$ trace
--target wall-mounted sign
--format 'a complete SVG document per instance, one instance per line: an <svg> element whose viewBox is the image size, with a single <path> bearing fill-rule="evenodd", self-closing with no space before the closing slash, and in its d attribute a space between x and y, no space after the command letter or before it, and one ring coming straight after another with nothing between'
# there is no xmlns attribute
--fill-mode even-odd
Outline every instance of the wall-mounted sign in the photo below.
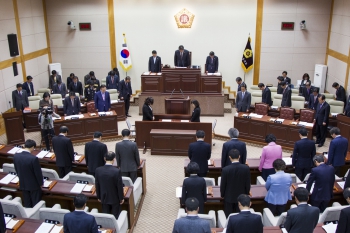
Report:
<svg viewBox="0 0 350 233"><path fill-rule="evenodd" d="M79 23L79 29L82 30L91 30L91 23Z"/></svg>
<svg viewBox="0 0 350 233"><path fill-rule="evenodd" d="M294 30L294 22L282 22L281 25L281 30Z"/></svg>
<svg viewBox="0 0 350 233"><path fill-rule="evenodd" d="M195 15L190 12L186 9L184 8L174 16L177 24L178 28L191 28Z"/></svg>

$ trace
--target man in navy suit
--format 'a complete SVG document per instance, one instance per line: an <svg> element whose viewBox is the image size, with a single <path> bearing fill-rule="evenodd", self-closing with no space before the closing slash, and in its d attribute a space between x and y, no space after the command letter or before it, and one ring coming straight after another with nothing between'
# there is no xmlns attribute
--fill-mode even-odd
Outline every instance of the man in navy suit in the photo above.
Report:
<svg viewBox="0 0 350 233"><path fill-rule="evenodd" d="M313 206L308 206L307 202L309 198L309 194L308 190L302 187L298 187L294 192L295 201L298 206L297 208L292 208L287 211L287 215L286 220L284 224L285 229L290 233L313 233L316 226L318 222L320 212L318 208Z"/></svg>
<svg viewBox="0 0 350 233"><path fill-rule="evenodd" d="M309 98L308 107L310 109L316 110L318 105L318 98L320 97L319 90L318 88L313 88L312 93Z"/></svg>
<svg viewBox="0 0 350 233"><path fill-rule="evenodd" d="M314 188L313 188L310 200L311 205L319 208L322 213L327 207L329 202L333 197L333 190L335 178L334 173L334 168L331 166L325 164L323 155L316 155L313 159L316 167L312 169L309 179L308 178L306 189L310 192L314 182Z"/></svg>
<svg viewBox="0 0 350 233"><path fill-rule="evenodd" d="M347 154L348 146L348 140L340 135L340 129L336 127L333 127L330 131L330 135L331 135L333 139L330 143L329 149L328 152L328 157L327 164L333 166L335 170L335 174L340 177L341 175L341 167L345 165L345 158Z"/></svg>
<svg viewBox="0 0 350 233"><path fill-rule="evenodd" d="M287 78L287 71L283 71L282 73L282 77L285 79L282 81L285 81L288 87L289 85L289 88L291 84L291 80L288 76Z"/></svg>
<svg viewBox="0 0 350 233"><path fill-rule="evenodd" d="M245 142L240 141L238 140L239 132L236 128L230 128L228 132L229 136L231 139L232 140L225 142L223 145L222 152L221 165L223 169L226 166L231 164L231 162L229 158L229 151L232 149L237 149L240 153L240 160L239 160L241 164L245 164L246 162L247 153L246 146Z"/></svg>
<svg viewBox="0 0 350 233"><path fill-rule="evenodd" d="M41 200L42 196L42 192L41 187L43 184L43 178L39 161L37 157L32 155L31 153L36 146L36 142L28 138L25 143L25 149L20 153L16 153L14 156L14 166L19 179L20 189L22 192L24 203L24 207L29 208L33 207Z"/></svg>
<svg viewBox="0 0 350 233"><path fill-rule="evenodd" d="M157 73L161 72L161 57L157 56L157 51L155 50L152 51L152 56L149 58L148 69L150 73Z"/></svg>
<svg viewBox="0 0 350 233"><path fill-rule="evenodd" d="M184 49L184 46L182 45L180 45L178 50L175 51L174 58L174 66L181 67L189 67L191 65L189 51Z"/></svg>
<svg viewBox="0 0 350 233"><path fill-rule="evenodd" d="M344 102L344 107L346 104L346 92L343 86L340 85L336 82L335 81L332 85L332 87L336 89L336 100Z"/></svg>
<svg viewBox="0 0 350 233"><path fill-rule="evenodd" d="M53 85L52 93L55 94L61 94L62 98L65 98L67 91L66 85L63 83L62 83L61 79L59 79L56 81L58 82Z"/></svg>
<svg viewBox="0 0 350 233"><path fill-rule="evenodd" d="M256 214L252 214L250 211L251 201L249 195L244 194L240 194L237 199L239 208L240 209L240 213L236 215L232 215L228 220L226 233L236 233L240 232L249 233L262 233L263 231L263 226L262 221L260 216Z"/></svg>
<svg viewBox="0 0 350 233"><path fill-rule="evenodd" d="M110 111L111 106L111 102L109 93L106 90L106 85L101 85L100 91L96 93L94 97L95 107L97 112L103 112Z"/></svg>
<svg viewBox="0 0 350 233"><path fill-rule="evenodd" d="M125 106L125 113L127 117L132 117L129 114L130 98L132 94L131 81L131 79L128 75L125 79L125 80L120 81L119 88L120 88L119 92L120 90L119 96L121 100L124 100Z"/></svg>
<svg viewBox="0 0 350 233"><path fill-rule="evenodd" d="M219 63L217 55L216 57L213 51L212 50L209 54L206 59L205 70L206 73L217 73L218 71L218 67Z"/></svg>
<svg viewBox="0 0 350 233"><path fill-rule="evenodd" d="M282 96L281 107L291 107L291 96L292 92L287 83L288 82L283 81L280 83L282 88L283 88Z"/></svg>
<svg viewBox="0 0 350 233"><path fill-rule="evenodd" d="M118 75L116 75L115 71L112 70L108 76L106 78L106 85L107 89L117 89L119 92L119 82L120 80Z"/></svg>
<svg viewBox="0 0 350 233"><path fill-rule="evenodd" d="M313 92L313 87L312 89L311 84L310 82L306 82L305 87L303 89L302 94L305 99L305 101L309 102L310 96Z"/></svg>
<svg viewBox="0 0 350 233"><path fill-rule="evenodd" d="M325 101L325 95L321 94L319 98L318 99L319 104L315 110L316 110L314 121L316 128L316 144L318 144L318 147L322 147L324 144L326 136L328 123L329 123L329 118L330 108L329 104Z"/></svg>
<svg viewBox="0 0 350 233"><path fill-rule="evenodd" d="M303 181L306 175L311 172L311 170L313 166L313 160L312 160L316 153L315 145L313 141L307 138L308 132L304 127L303 127L299 129L299 137L302 139L296 142L295 143L294 148L292 156L292 164L295 168L295 173L298 177L299 179Z"/></svg>
<svg viewBox="0 0 350 233"><path fill-rule="evenodd" d="M258 86L261 91L262 89L262 102L270 106L272 105L271 92L269 88L264 85L264 83L259 83Z"/></svg>
<svg viewBox="0 0 350 233"><path fill-rule="evenodd" d="M22 88L22 89L26 90L26 91L28 95L28 96L32 96L36 95L34 93L34 89L32 81L33 80L32 76L27 76L27 82L23 83Z"/></svg>
<svg viewBox="0 0 350 233"><path fill-rule="evenodd" d="M340 215L338 224L337 228L336 233L346 233L350 232L350 207L348 207L343 209L342 208ZM343 195L349 205L350 203L350 188L346 188L343 193Z"/></svg>
<svg viewBox="0 0 350 233"><path fill-rule="evenodd" d="M65 98L64 103L64 115L67 116L81 114L80 107L80 102L79 97L76 96L74 92L70 92L68 97Z"/></svg>
<svg viewBox="0 0 350 233"><path fill-rule="evenodd" d="M82 83L79 81L77 76L75 76L74 75L73 80L68 86L69 92L79 93L80 96L84 95L83 94L83 90Z"/></svg>
<svg viewBox="0 0 350 233"><path fill-rule="evenodd" d="M208 143L204 142L205 134L205 132L199 129L196 133L196 138L197 142L194 142L189 145L188 154L188 156L191 161L192 162L196 162L199 166L200 170L198 174L198 176L202 177L206 177L208 170L208 160L210 159L211 155L211 145Z"/></svg>
<svg viewBox="0 0 350 233"><path fill-rule="evenodd" d="M251 92L250 94L247 90L246 92L246 86L247 85L243 84L239 87L241 87L241 91L238 92L236 98L236 111L239 112L249 112L250 107L251 103Z"/></svg>
<svg viewBox="0 0 350 233"><path fill-rule="evenodd" d="M84 194L78 194L78 195L74 197L74 201L75 211L68 213L64 215L63 225L65 233L78 233L82 232L87 233L98 233L98 227L95 219L94 216L87 214L84 210L86 206L87 198Z"/></svg>

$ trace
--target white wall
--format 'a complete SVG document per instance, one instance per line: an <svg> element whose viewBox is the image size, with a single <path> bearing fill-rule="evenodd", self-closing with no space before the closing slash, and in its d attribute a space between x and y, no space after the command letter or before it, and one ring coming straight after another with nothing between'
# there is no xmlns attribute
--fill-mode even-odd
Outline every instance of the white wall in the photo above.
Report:
<svg viewBox="0 0 350 233"><path fill-rule="evenodd" d="M223 0L211 1L207 0L187 1L183 0L173 1L162 1L152 0L144 1L130 0L126 1L122 0L114 0L117 56L117 60L119 60L119 54L123 40L122 34L126 32L126 36L133 67L128 73L132 79L133 90L141 90L140 77L141 73L148 70L148 59L151 55L152 50L157 50L158 54L162 59L162 63L174 66L174 51L182 44L187 49L193 52L192 59L192 64L204 66L205 60L211 50L219 57L219 71L222 72L223 78L227 85L236 89L235 77L240 76L243 78L244 73L241 67L241 60L248 37L249 32L252 39L252 47L254 52L255 38L256 12L257 4L257 0ZM182 8L185 8L195 15L192 28L188 29L178 29L174 17ZM245 76L248 86L252 83L253 70ZM124 70L119 72L125 77Z"/></svg>
<svg viewBox="0 0 350 233"><path fill-rule="evenodd" d="M329 47L331 49L347 56L349 55L350 41L350 1L346 0L334 0L334 4L332 20L331 33ZM345 85L346 74L347 64L328 55L328 75L326 88L330 93L335 93L335 89L331 87L333 82L337 82L341 85ZM350 87L350 82L347 87L345 87L348 91Z"/></svg>
<svg viewBox="0 0 350 233"><path fill-rule="evenodd" d="M261 57L260 78L260 82L269 83L276 85L278 76L285 70L288 72L288 76L292 79L292 83L295 84L301 79L304 73L308 73L313 81L315 64L324 64L327 44L329 22L330 16L331 1L329 0L271 0L264 0L262 43ZM294 31L281 31L281 22L295 22L295 27ZM307 30L300 30L299 24L302 20L306 20L306 24Z"/></svg>
<svg viewBox="0 0 350 233"><path fill-rule="evenodd" d="M51 51L53 63L61 63L62 67L63 79L66 80L70 73L74 73L82 80L84 76L93 70L98 79L105 77L111 68L110 53L109 31L108 26L108 13L107 0L46 0ZM91 22L92 27L92 31L80 31L78 27L80 22ZM77 28L76 30L71 30L67 24L69 20L73 21Z"/></svg>

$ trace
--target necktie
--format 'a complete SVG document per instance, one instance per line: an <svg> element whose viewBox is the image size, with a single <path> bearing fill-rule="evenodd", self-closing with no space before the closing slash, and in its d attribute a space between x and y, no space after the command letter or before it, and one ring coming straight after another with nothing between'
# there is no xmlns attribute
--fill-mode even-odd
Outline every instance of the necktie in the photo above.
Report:
<svg viewBox="0 0 350 233"><path fill-rule="evenodd" d="M154 65L156 62L156 58L154 58Z"/></svg>
<svg viewBox="0 0 350 233"><path fill-rule="evenodd" d="M211 58L211 62L213 65L213 58Z"/></svg>
<svg viewBox="0 0 350 233"><path fill-rule="evenodd" d="M74 99L71 100L72 106L73 108L74 106Z"/></svg>
<svg viewBox="0 0 350 233"><path fill-rule="evenodd" d="M18 92L21 97L22 95L22 94L20 90L19 92Z"/></svg>
<svg viewBox="0 0 350 233"><path fill-rule="evenodd" d="M242 92L242 100L244 98L245 92Z"/></svg>
<svg viewBox="0 0 350 233"><path fill-rule="evenodd" d="M286 87L283 91L283 95L285 91L286 89Z"/></svg>
<svg viewBox="0 0 350 233"><path fill-rule="evenodd" d="M102 93L103 101L105 101L105 93Z"/></svg>
<svg viewBox="0 0 350 233"><path fill-rule="evenodd" d="M183 53L182 55L182 51L180 54L182 60Z"/></svg>
<svg viewBox="0 0 350 233"><path fill-rule="evenodd" d="M59 90L61 90L61 85L59 85Z"/></svg>
<svg viewBox="0 0 350 233"><path fill-rule="evenodd" d="M128 83L126 83L126 87L128 87Z"/></svg>
<svg viewBox="0 0 350 233"><path fill-rule="evenodd" d="M316 96L314 96L314 104L316 101Z"/></svg>
<svg viewBox="0 0 350 233"><path fill-rule="evenodd" d="M114 81L114 77L112 77L111 80L112 84Z"/></svg>

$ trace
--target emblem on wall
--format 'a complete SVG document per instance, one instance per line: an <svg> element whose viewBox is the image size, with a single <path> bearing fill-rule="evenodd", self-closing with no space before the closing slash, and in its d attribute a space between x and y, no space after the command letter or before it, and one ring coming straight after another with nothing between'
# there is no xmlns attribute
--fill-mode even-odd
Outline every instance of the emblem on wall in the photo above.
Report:
<svg viewBox="0 0 350 233"><path fill-rule="evenodd" d="M191 28L195 15L190 12L186 9L184 8L174 16L177 24L178 28Z"/></svg>

